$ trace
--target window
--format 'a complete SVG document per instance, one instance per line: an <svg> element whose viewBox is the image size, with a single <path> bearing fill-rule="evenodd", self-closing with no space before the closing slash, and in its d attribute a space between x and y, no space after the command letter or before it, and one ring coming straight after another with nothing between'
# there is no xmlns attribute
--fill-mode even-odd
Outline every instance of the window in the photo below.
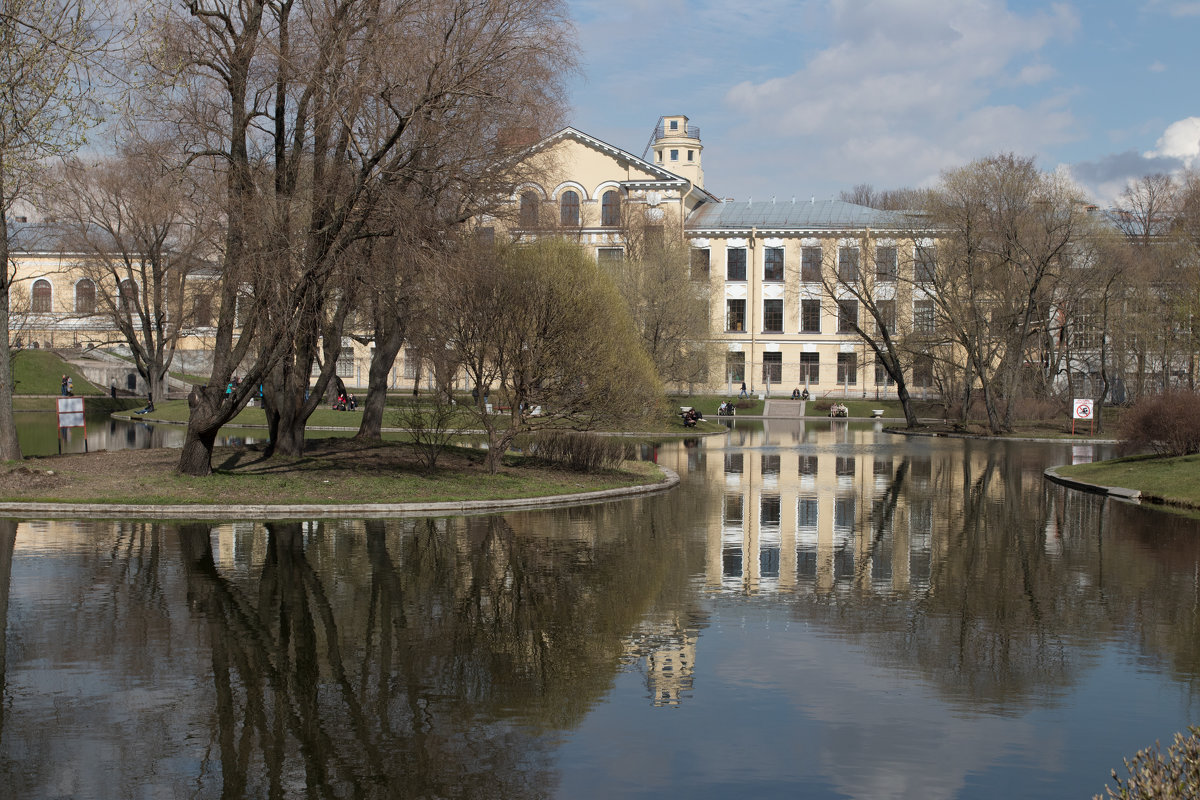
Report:
<svg viewBox="0 0 1200 800"><path fill-rule="evenodd" d="M538 227L539 221L539 212L540 198L537 192L531 190L523 193L520 198L520 224L522 228L534 228Z"/></svg>
<svg viewBox="0 0 1200 800"><path fill-rule="evenodd" d="M740 332L745 330L746 318L745 320L746 303L746 299L727 299L727 308L726 331Z"/></svg>
<svg viewBox="0 0 1200 800"><path fill-rule="evenodd" d="M726 359L726 374L728 382L739 383L745 381L745 353L741 352L728 352Z"/></svg>
<svg viewBox="0 0 1200 800"><path fill-rule="evenodd" d="M818 457L814 455L801 455L798 459L798 475L803 476L812 475L816 475L818 470ZM813 524L815 524L815 513L813 519Z"/></svg>
<svg viewBox="0 0 1200 800"><path fill-rule="evenodd" d="M927 355L919 355L914 358L913 365L913 385L919 387L929 387L933 385L933 361L931 356Z"/></svg>
<svg viewBox="0 0 1200 800"><path fill-rule="evenodd" d="M560 204L560 223L564 226L578 226L580 223L580 205L579 196L574 190L568 190L561 195Z"/></svg>
<svg viewBox="0 0 1200 800"><path fill-rule="evenodd" d="M784 279L784 253L783 248L774 248L770 247L764 249L764 273L763 280L769 282L782 282Z"/></svg>
<svg viewBox="0 0 1200 800"><path fill-rule="evenodd" d="M611 227L619 225L620 221L620 198L618 192L613 189L604 193L601 200L601 226Z"/></svg>
<svg viewBox="0 0 1200 800"><path fill-rule="evenodd" d="M819 383L819 353L800 353L800 380L808 384L815 384Z"/></svg>
<svg viewBox="0 0 1200 800"><path fill-rule="evenodd" d="M670 161L679 161L679 149L670 149Z"/></svg>
<svg viewBox="0 0 1200 800"><path fill-rule="evenodd" d="M884 365L883 359L877 355L875 359L875 386L890 386L894 384L894 381Z"/></svg>
<svg viewBox="0 0 1200 800"><path fill-rule="evenodd" d="M935 332L935 311L933 299L914 300L913 321L913 328L914 332L922 334L931 334Z"/></svg>
<svg viewBox="0 0 1200 800"><path fill-rule="evenodd" d="M52 288L50 282L44 279L38 279L33 283L32 292L32 305L31 310L36 313L47 313L51 311L52 297Z"/></svg>
<svg viewBox="0 0 1200 800"><path fill-rule="evenodd" d="M690 255L691 275L692 279L707 279L710 274L710 251L707 249L693 248Z"/></svg>
<svg viewBox="0 0 1200 800"><path fill-rule="evenodd" d="M821 329L821 301L817 299L807 299L801 301L801 332L806 333L820 333Z"/></svg>
<svg viewBox="0 0 1200 800"><path fill-rule="evenodd" d="M884 327L889 333L894 333L895 329L895 299L877 300L876 305L877 316L876 323L877 334L881 337L882 333L881 327Z"/></svg>
<svg viewBox="0 0 1200 800"><path fill-rule="evenodd" d="M782 299L767 299L763 301L763 333L783 333L783 320L784 316Z"/></svg>
<svg viewBox="0 0 1200 800"><path fill-rule="evenodd" d="M858 279L858 249L854 247L840 247L838 253L838 279L845 283L855 283Z"/></svg>
<svg viewBox="0 0 1200 800"><path fill-rule="evenodd" d="M678 131L678 120L671 120L669 123L670 130L674 131Z"/></svg>
<svg viewBox="0 0 1200 800"><path fill-rule="evenodd" d="M915 251L914 280L918 283L933 283L935 279L937 252L935 245L917 246Z"/></svg>
<svg viewBox="0 0 1200 800"><path fill-rule="evenodd" d="M1100 316L1093 304L1087 304L1075 313L1071 325L1071 344L1075 350L1099 350L1103 340L1103 333L1099 324Z"/></svg>
<svg viewBox="0 0 1200 800"><path fill-rule="evenodd" d="M355 374L355 357L354 348L352 347L342 347L336 365L336 376L344 378L353 378Z"/></svg>
<svg viewBox="0 0 1200 800"><path fill-rule="evenodd" d="M623 260L624 254L623 248L617 247L602 247L597 249L597 261L602 266L608 264L619 263Z"/></svg>
<svg viewBox="0 0 1200 800"><path fill-rule="evenodd" d="M405 348L404 355L403 379L418 379L420 376L420 358L418 352L415 348Z"/></svg>
<svg viewBox="0 0 1200 800"><path fill-rule="evenodd" d="M876 271L876 282L892 283L898 279L898 255L896 246L877 246L875 251Z"/></svg>
<svg viewBox="0 0 1200 800"><path fill-rule="evenodd" d="M813 247L803 247L801 251L801 281L811 283L819 283L821 279L822 248L818 246Z"/></svg>
<svg viewBox="0 0 1200 800"><path fill-rule="evenodd" d="M96 309L96 285L91 279L83 278L75 285L75 311L79 313L94 313Z"/></svg>
<svg viewBox="0 0 1200 800"><path fill-rule="evenodd" d="M845 476L854 477L856 470L856 458L853 456L838 456L835 460L835 474L838 476Z"/></svg>
<svg viewBox="0 0 1200 800"><path fill-rule="evenodd" d="M858 321L858 304L857 300L850 299L838 300L838 333L853 333Z"/></svg>
<svg viewBox="0 0 1200 800"><path fill-rule="evenodd" d="M694 161L694 151L689 149L687 152L687 160L690 162Z"/></svg>
<svg viewBox="0 0 1200 800"><path fill-rule="evenodd" d="M761 464L761 472L763 476L779 476L781 469L781 456L778 454L762 454L760 462Z"/></svg>
<svg viewBox="0 0 1200 800"><path fill-rule="evenodd" d="M728 248L726 252L727 254L727 281L746 281L746 248Z"/></svg>
<svg viewBox="0 0 1200 800"><path fill-rule="evenodd" d="M744 512L744 497L740 494L727 494L724 496L723 523L725 527L739 528L743 526Z"/></svg>
<svg viewBox="0 0 1200 800"><path fill-rule="evenodd" d="M855 385L857 381L857 353L838 353L837 364L837 382L840 384L851 385Z"/></svg>
<svg viewBox="0 0 1200 800"><path fill-rule="evenodd" d="M762 379L765 383L772 384L777 384L782 382L782 353L778 352L767 352L763 354L763 362Z"/></svg>
<svg viewBox="0 0 1200 800"><path fill-rule="evenodd" d="M212 325L212 298L206 294L196 295L193 301L192 319L193 323L196 327L207 327Z"/></svg>
<svg viewBox="0 0 1200 800"><path fill-rule="evenodd" d="M119 287L119 306L122 313L134 313L137 308L137 288L135 283L130 279L121 280Z"/></svg>

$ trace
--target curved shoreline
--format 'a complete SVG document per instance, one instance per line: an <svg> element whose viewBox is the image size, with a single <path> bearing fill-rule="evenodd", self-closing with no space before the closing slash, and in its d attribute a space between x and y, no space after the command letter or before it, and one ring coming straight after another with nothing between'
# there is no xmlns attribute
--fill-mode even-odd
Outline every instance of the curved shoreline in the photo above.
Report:
<svg viewBox="0 0 1200 800"><path fill-rule="evenodd" d="M921 436L931 438L941 438L974 439L986 441L1004 441L1057 444L1118 444L1120 440L1114 439L1086 438L1077 438L1067 439L1059 438L1000 436L954 432L913 430L903 428L885 427L883 431L891 434L909 436Z"/></svg>
<svg viewBox="0 0 1200 800"><path fill-rule="evenodd" d="M1060 467L1064 465L1044 469L1044 477L1050 481L1071 489L1109 496L1125 501L1140 504L1150 498L1145 498L1140 490L1130 489L1125 487L1109 486L1067 477L1060 475L1057 471ZM1155 503L1159 505L1169 505L1173 506L1176 504Z"/></svg>
<svg viewBox="0 0 1200 800"><path fill-rule="evenodd" d="M240 520L263 520L414 517L480 515L515 510L535 510L586 505L666 492L680 483L680 476L668 467L656 465L664 476L664 481L621 488L536 497L501 500L457 501L414 503L333 504L243 505L158 505L91 503L38 503L0 502L0 518L65 519L86 517L103 519Z"/></svg>

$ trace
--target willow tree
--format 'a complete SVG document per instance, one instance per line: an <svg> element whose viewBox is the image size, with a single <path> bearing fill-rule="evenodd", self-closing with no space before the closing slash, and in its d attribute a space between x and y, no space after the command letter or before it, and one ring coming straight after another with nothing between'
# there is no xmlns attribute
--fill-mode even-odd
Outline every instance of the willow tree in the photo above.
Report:
<svg viewBox="0 0 1200 800"><path fill-rule="evenodd" d="M303 449L304 426L334 375L345 324L362 295L358 243L382 234L379 211L390 197L431 180L459 155L500 135L484 116L466 112L535 68L547 72L568 49L569 29L560 0L506 0L487 4L461 0L231 0L200 0L162 12L154 56L161 73L173 80L182 136L192 143L197 165L206 157L226 182L221 203L226 229L220 249L223 267L212 374L208 386L196 389L178 470L184 474L208 475L216 433L263 384L273 453L296 454ZM227 395L223 389L236 370L243 378L240 387ZM311 374L318 363L320 372L310 391Z"/></svg>
<svg viewBox="0 0 1200 800"><path fill-rule="evenodd" d="M12 411L12 355L9 342L9 292L13 283L8 222L14 202L29 190L31 180L48 157L71 152L81 145L93 116L90 101L93 88L89 72L106 48L106 21L96 6L80 0L0 0L0 69L5 77L0 91L0 211L6 224L0 225L0 343L0 459L9 460L22 458Z"/></svg>
<svg viewBox="0 0 1200 800"><path fill-rule="evenodd" d="M505 452L519 434L550 428L594 429L607 424L652 415L660 409L663 394L652 363L642 348L634 322L612 281L578 245L556 238L529 245L464 246L451 267L446 268L437 294L443 308L430 331L438 340L446 342L473 385L480 388L473 409L488 439L488 468L495 473Z"/></svg>

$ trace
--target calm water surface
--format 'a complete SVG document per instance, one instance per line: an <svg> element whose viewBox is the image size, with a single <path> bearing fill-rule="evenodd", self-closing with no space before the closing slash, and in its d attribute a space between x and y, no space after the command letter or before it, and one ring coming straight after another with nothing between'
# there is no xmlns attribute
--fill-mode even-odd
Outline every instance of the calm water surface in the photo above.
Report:
<svg viewBox="0 0 1200 800"><path fill-rule="evenodd" d="M0 777L8 796L24 798L294 797L507 798L712 797L912 798L1091 797L1122 758L1197 721L1200 531L1192 520L1070 492L1043 483L1044 466L1107 455L1094 447L895 438L864 424L797 423L735 428L729 435L662 446L652 455L681 474L683 485L665 496L556 511L424 520L196 524L0 521L0 609L6 622L1 650Z"/></svg>

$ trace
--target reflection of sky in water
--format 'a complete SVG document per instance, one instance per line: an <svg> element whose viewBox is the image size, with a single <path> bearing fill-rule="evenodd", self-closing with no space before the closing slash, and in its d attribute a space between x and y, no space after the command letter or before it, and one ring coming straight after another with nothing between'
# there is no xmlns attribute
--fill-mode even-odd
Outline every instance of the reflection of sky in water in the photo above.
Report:
<svg viewBox="0 0 1200 800"><path fill-rule="evenodd" d="M643 676L635 671L621 673L609 697L566 740L557 757L564 776L558 796L573 798L629 797L750 798L778 797L939 799L1092 796L1126 755L1190 723L1186 709L1149 721L1144 709L1163 705L1164 683L1157 677L1131 671L1128 655L1108 643L1089 664L1069 698L1044 697L1017 714L952 704L914 673L875 665L861 643L831 636L790 617L787 608L722 598L712 601L709 625L699 636L695 690L679 707L657 708L648 703ZM1097 728L1116 732L1107 752L1098 752L1094 745ZM1080 785L1079 775L1091 775L1095 785Z"/></svg>

